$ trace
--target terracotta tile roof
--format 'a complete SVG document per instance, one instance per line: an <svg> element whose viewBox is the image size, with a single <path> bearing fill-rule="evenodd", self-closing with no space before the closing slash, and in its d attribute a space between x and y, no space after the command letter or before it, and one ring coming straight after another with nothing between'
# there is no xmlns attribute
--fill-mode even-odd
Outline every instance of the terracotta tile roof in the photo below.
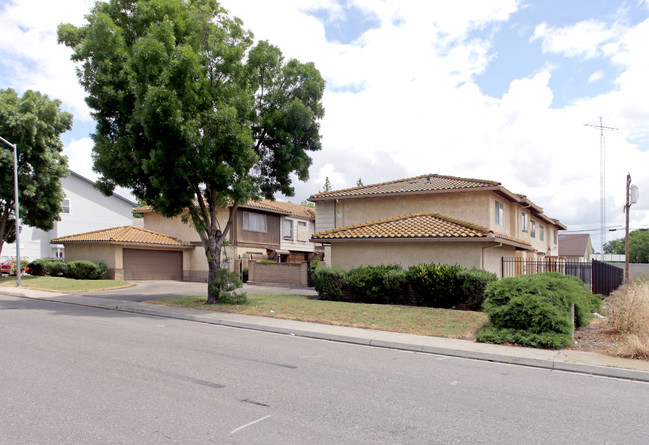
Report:
<svg viewBox="0 0 649 445"><path fill-rule="evenodd" d="M192 247L191 243L185 242L171 236L145 229L132 226L123 226L55 238L49 242L53 244L74 243L109 243L126 244L149 245L176 247Z"/></svg>
<svg viewBox="0 0 649 445"><path fill-rule="evenodd" d="M531 248L531 244L525 241L493 232L484 227L437 213L417 213L389 219L340 228L314 234L311 241L319 242L333 240L366 240L389 239L441 239L456 240L481 239L497 241Z"/></svg>
<svg viewBox="0 0 649 445"><path fill-rule="evenodd" d="M313 201L346 197L364 197L378 195L383 195L424 192L434 192L458 190L491 189L499 188L501 184L494 181L446 176L435 174L428 174L415 177L381 183L325 192L313 195L308 199Z"/></svg>
<svg viewBox="0 0 649 445"><path fill-rule="evenodd" d="M298 217L311 219L315 219L315 209L306 206L280 201L274 201L263 199L259 201L251 200L239 206L243 208L251 208ZM137 214L144 213L149 213L154 211L152 206L142 206L133 209L133 213Z"/></svg>

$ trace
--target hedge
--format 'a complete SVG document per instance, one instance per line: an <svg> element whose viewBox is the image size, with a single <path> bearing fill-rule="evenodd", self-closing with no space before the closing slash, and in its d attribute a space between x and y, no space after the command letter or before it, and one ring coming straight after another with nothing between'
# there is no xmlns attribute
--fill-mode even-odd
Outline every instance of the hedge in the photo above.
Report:
<svg viewBox="0 0 649 445"><path fill-rule="evenodd" d="M347 283L346 278L347 272L343 269L339 267L317 267L312 274L315 289L321 299L337 301L343 300L345 290L347 289Z"/></svg>
<svg viewBox="0 0 649 445"><path fill-rule="evenodd" d="M408 280L411 286L415 298L418 306L424 306L442 308L447 308L456 307L463 303L463 296L461 278L458 277L459 272L464 269L459 265L437 264L420 264L415 266L410 266L408 270Z"/></svg>

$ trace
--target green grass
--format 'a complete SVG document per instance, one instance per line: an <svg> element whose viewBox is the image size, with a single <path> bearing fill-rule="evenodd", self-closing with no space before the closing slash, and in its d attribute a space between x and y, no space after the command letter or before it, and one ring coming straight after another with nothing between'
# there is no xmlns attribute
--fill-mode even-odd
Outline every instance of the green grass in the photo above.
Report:
<svg viewBox="0 0 649 445"><path fill-rule="evenodd" d="M206 297L196 296L182 297L151 301L151 303L200 309L312 322L343 326L366 328L419 335L473 339L478 331L487 323L487 315L481 312L464 311L421 307L379 305L343 302L325 301L303 296L278 294L248 294L249 303L245 305L205 305Z"/></svg>
<svg viewBox="0 0 649 445"><path fill-rule="evenodd" d="M48 291L65 293L68 292L78 292L104 290L121 288L133 286L133 284L126 281L118 280L78 280L59 277L39 276L41 277L23 276L21 279L21 286L28 289ZM4 277L0 279L0 287L13 287L16 283L16 276Z"/></svg>

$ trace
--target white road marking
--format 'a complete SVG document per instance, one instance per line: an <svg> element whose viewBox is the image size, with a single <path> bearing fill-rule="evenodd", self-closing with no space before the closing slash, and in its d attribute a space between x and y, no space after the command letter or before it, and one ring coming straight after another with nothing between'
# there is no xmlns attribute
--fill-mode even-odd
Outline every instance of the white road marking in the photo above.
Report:
<svg viewBox="0 0 649 445"><path fill-rule="evenodd" d="M266 416L249 423L239 427L232 431L231 434L233 434L247 427L262 421L272 416L268 415Z"/></svg>

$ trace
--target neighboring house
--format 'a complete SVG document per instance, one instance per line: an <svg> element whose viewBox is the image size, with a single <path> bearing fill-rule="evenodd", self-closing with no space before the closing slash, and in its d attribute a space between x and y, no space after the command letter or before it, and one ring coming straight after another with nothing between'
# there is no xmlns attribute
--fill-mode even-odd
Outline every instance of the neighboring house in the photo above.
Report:
<svg viewBox="0 0 649 445"><path fill-rule="evenodd" d="M126 279L179 279L193 281L206 281L208 274L208 266L204 250L198 234L191 224L183 223L181 216L167 218L146 206L134 209L133 213L142 215L141 228L131 227L119 227L97 233L86 233L55 240L67 246L78 245L83 247L74 250L74 259L85 259L108 264L109 276ZM223 267L233 270L240 262L246 265L247 261L269 258L278 258L282 261L294 262L310 260L316 251L309 239L314 230L315 215L312 208L276 201L262 200L249 202L237 208L231 229L224 242L221 261ZM223 208L216 214L221 228L225 228L232 208ZM294 231L290 240L287 233L281 232L284 226L288 232L288 224L284 221L289 221ZM137 255L137 263L131 260ZM306 223L306 229L301 223ZM306 230L306 235L300 231Z"/></svg>
<svg viewBox="0 0 649 445"><path fill-rule="evenodd" d="M561 258L577 261L588 261L593 253L593 250L589 234L559 234L559 247L558 256Z"/></svg>
<svg viewBox="0 0 649 445"><path fill-rule="evenodd" d="M362 265L399 264L405 266L421 263L445 263L484 269L501 275L502 257L532 259L558 255L558 231L567 228L560 222L545 215L542 209L523 195L512 193L497 182L431 174L411 178L321 193L312 196L308 199L316 204L316 232L310 240L325 244L325 263L348 269Z"/></svg>
<svg viewBox="0 0 649 445"><path fill-rule="evenodd" d="M118 195L106 196L94 187L94 182L70 170L70 175L60 180L65 194L65 198L62 203L61 221L55 221L53 229L46 232L38 229L23 225L20 233L21 257L30 261L40 258L65 258L64 246L60 244L50 244L51 240L59 237L81 232L85 232L117 226L131 224L133 219L132 211L135 206L133 202ZM5 244L2 251L3 257L14 257L16 251L15 244Z"/></svg>

